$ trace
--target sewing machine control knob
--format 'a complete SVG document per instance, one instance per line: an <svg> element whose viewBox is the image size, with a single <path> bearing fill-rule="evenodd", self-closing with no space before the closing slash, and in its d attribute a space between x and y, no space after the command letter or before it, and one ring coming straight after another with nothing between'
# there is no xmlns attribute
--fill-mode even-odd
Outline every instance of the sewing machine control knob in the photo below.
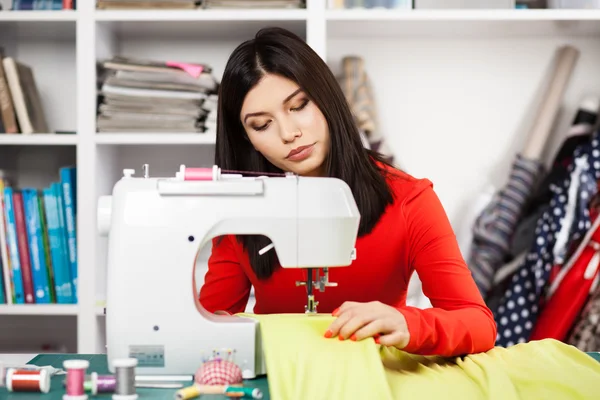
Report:
<svg viewBox="0 0 600 400"><path fill-rule="evenodd" d="M133 176L135 174L135 170L133 169L124 169L123 172L123 174L125 178L129 178Z"/></svg>

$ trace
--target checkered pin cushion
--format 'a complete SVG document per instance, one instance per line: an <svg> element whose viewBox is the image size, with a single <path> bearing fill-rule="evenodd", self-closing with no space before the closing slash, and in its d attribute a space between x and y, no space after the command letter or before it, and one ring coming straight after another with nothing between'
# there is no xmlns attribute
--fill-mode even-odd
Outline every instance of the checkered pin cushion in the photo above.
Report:
<svg viewBox="0 0 600 400"><path fill-rule="evenodd" d="M225 360L212 360L204 362L195 375L195 381L197 384L210 385L225 385L240 384L243 382L241 370L235 363Z"/></svg>

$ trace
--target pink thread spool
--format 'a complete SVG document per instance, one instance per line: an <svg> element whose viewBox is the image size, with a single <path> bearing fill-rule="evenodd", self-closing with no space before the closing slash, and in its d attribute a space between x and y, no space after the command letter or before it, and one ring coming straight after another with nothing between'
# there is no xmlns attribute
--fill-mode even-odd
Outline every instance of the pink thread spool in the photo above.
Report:
<svg viewBox="0 0 600 400"><path fill-rule="evenodd" d="M85 360L65 360L63 365L67 372L66 385L66 393L63 397L63 400L87 400L88 396L85 394L84 389L85 372L89 366L89 361Z"/></svg>
<svg viewBox="0 0 600 400"><path fill-rule="evenodd" d="M218 181L221 177L221 169L215 165L211 168L191 168L181 164L179 172L175 175L178 179L188 181Z"/></svg>

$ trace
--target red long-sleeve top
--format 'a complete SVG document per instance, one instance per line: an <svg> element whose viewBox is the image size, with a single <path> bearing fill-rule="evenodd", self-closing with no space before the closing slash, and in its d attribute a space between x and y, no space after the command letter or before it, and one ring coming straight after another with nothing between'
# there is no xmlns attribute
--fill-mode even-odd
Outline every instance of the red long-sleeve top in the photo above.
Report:
<svg viewBox="0 0 600 400"><path fill-rule="evenodd" d="M329 268L330 281L339 283L337 287L328 287L324 292L314 291L320 313L329 313L346 301L366 302L379 301L397 308L405 317L410 335L410 341L404 350L413 354L453 356L487 351L495 345L496 326L492 313L485 304L473 280L459 249L455 235L442 205L434 191L432 183L426 179L417 179L405 173L395 171L397 177L388 179L395 196L394 204L390 205L370 233L356 240L357 259L348 267ZM303 269L286 269L278 267L269 279L259 280L251 268L246 251L234 236L226 236L220 241L214 240L207 273L198 300L210 313L220 310L232 313L244 312L252 285L254 287L256 303L253 311L258 314L287 313L303 313L306 302L306 290L304 286L296 287L296 281L305 281L306 273ZM422 281L423 292L432 303L432 308L422 309L406 306L407 285L415 270Z"/></svg>

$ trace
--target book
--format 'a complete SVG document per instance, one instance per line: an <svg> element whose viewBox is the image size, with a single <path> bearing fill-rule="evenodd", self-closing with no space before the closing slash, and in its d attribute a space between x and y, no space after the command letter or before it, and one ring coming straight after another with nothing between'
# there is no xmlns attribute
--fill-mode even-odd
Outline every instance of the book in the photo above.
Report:
<svg viewBox="0 0 600 400"><path fill-rule="evenodd" d="M27 65L17 61L12 57L5 57L2 61L6 77L13 101L21 134L44 133L49 133L49 129L47 123L41 103L41 99L37 87L32 69Z"/></svg>

